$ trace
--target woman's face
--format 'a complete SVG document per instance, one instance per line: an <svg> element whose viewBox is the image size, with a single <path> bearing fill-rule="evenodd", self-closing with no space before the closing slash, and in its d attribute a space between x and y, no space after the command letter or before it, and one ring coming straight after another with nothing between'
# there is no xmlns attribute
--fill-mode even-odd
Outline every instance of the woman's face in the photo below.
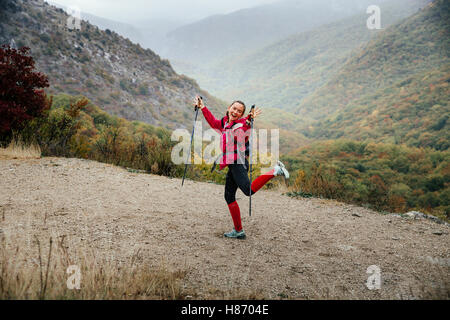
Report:
<svg viewBox="0 0 450 320"><path fill-rule="evenodd" d="M241 104L237 102L230 106L230 107L228 111L230 120L233 121L237 120L242 117L242 116L244 112L244 106Z"/></svg>

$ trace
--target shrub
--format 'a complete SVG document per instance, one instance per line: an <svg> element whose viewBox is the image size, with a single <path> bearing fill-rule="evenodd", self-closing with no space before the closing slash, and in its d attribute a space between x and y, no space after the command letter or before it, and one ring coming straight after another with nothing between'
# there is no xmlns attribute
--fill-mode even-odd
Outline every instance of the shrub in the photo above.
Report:
<svg viewBox="0 0 450 320"><path fill-rule="evenodd" d="M49 86L47 75L34 71L35 62L32 57L28 55L30 49L26 47L16 50L4 44L0 49L0 86L2 89L0 95L0 142L4 141L8 142L12 134L12 130L20 130L27 122L40 115L51 106L42 89Z"/></svg>
<svg viewBox="0 0 450 320"><path fill-rule="evenodd" d="M444 179L443 177L439 175L436 175L431 177L426 181L425 185L428 190L432 192L437 191L443 188L444 188Z"/></svg>
<svg viewBox="0 0 450 320"><path fill-rule="evenodd" d="M339 200L352 203L363 204L367 203L377 210L399 212L414 209L441 216L448 204L449 185L450 175L449 153L408 147L401 145L378 144L372 143L365 145L359 142L330 141L313 144L299 150L295 156L283 157L286 162L288 168L297 173L292 176L296 179L292 189L293 194L300 193L310 194L321 197L332 197Z"/></svg>
<svg viewBox="0 0 450 320"><path fill-rule="evenodd" d="M119 84L121 89L125 91L130 91L130 87L128 81L124 79L120 79Z"/></svg>
<svg viewBox="0 0 450 320"><path fill-rule="evenodd" d="M39 36L42 41L46 43L48 43L50 40L50 36L48 34L44 33L43 34L39 34L41 35Z"/></svg>
<svg viewBox="0 0 450 320"><path fill-rule="evenodd" d="M88 100L86 98L82 98L71 104L66 110L63 108L54 108L45 112L42 116L31 121L21 132L27 142L36 141L39 145L42 151L43 156L73 156L73 153L70 149L69 145L70 141L77 131L79 127L79 118L81 110L88 104Z"/></svg>
<svg viewBox="0 0 450 320"><path fill-rule="evenodd" d="M148 84L146 83L141 84L138 88L138 90L139 94L143 95L147 95L148 93Z"/></svg>

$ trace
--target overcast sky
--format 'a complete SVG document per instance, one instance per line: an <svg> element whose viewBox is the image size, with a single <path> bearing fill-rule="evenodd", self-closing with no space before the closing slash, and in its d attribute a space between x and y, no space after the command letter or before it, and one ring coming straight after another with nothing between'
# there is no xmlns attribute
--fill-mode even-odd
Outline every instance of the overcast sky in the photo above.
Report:
<svg viewBox="0 0 450 320"><path fill-rule="evenodd" d="M142 20L159 17L165 19L167 18L172 19L197 20L213 14L227 13L241 9L274 2L278 0L126 0L61 0L51 0L51 2L67 6L76 6L83 12L90 13L99 16L119 21L132 23L137 20Z"/></svg>

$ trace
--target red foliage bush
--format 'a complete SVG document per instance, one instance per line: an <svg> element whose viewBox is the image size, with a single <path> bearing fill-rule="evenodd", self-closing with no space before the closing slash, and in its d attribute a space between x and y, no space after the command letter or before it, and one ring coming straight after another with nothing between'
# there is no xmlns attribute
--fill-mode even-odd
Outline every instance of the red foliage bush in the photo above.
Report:
<svg viewBox="0 0 450 320"><path fill-rule="evenodd" d="M43 88L50 86L46 75L34 71L35 63L32 57L28 55L30 49L26 47L17 50L7 45L0 46L0 139L11 135L12 130L18 130L28 121L35 117L41 115L44 110L49 107Z"/></svg>

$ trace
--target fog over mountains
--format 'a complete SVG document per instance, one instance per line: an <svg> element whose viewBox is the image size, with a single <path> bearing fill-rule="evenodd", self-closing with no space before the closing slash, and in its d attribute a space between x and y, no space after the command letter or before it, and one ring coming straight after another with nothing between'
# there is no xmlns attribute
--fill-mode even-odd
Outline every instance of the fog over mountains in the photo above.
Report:
<svg viewBox="0 0 450 320"><path fill-rule="evenodd" d="M255 50L270 43L296 33L306 31L327 23L333 22L365 9L374 1L362 0L357 1L351 0L340 1L322 0L288 0L237 11L229 14L212 16L179 28L167 34L168 39L167 45L161 53L170 59L191 63L206 63L228 55L235 56L247 50Z"/></svg>
<svg viewBox="0 0 450 320"><path fill-rule="evenodd" d="M342 19L358 12L365 11L368 5L386 2L386 0L371 1L367 0L280 0L272 3L241 9L230 13L216 14L195 20L189 11L184 17L174 8L173 15L150 16L144 19L140 15L133 19L128 18L128 22L123 22L110 18L105 18L95 14L88 13L81 7L81 17L102 29L110 29L156 52L165 58L179 61L183 63L204 63L206 58L210 59L236 53L236 45L240 51L247 49L253 50L296 33L310 30L321 25ZM63 5L48 1L52 5L63 8L68 8ZM200 9L193 4L194 11Z"/></svg>

